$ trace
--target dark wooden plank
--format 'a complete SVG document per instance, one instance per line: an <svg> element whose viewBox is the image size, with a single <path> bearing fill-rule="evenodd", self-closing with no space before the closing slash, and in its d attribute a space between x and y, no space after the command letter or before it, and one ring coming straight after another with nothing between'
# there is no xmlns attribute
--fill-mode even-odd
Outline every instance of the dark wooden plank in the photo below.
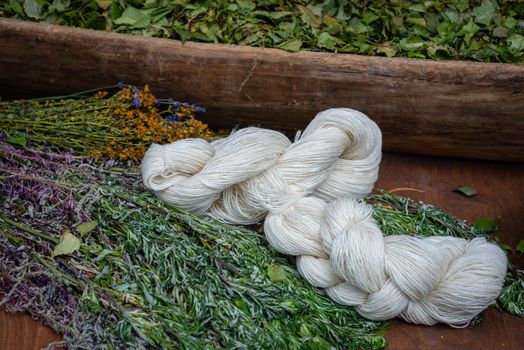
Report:
<svg viewBox="0 0 524 350"><path fill-rule="evenodd" d="M117 34L10 20L0 18L0 96L50 95L87 89L123 81L140 85L148 83L158 95L175 97L204 105L209 109L207 120L215 127L230 127L236 124L244 125L259 124L269 128L291 131L305 127L318 111L333 107L350 107L361 110L377 121L383 130L385 150L484 159L524 161L524 65L513 65L386 58L307 52L291 53L273 49L194 43Z"/></svg>
<svg viewBox="0 0 524 350"><path fill-rule="evenodd" d="M386 339L388 343L387 350L405 350L409 349L426 350L446 350L451 349L456 350L460 349L475 350L473 349L483 350L487 349L492 350L501 349L521 350L524 346L524 323L523 319L516 316L503 313L493 309L489 309L483 315L483 320L478 326L461 329L455 329L442 325L438 325L430 327L419 326L410 324L400 321L391 328L386 335Z"/></svg>
<svg viewBox="0 0 524 350"><path fill-rule="evenodd" d="M469 221L488 216L498 217L501 232L498 234L504 242L514 245L524 238L524 215L524 164L515 164L474 161L466 161L428 157L385 154L383 160L377 187L396 191L400 194L444 208L458 217ZM398 320L386 334L389 350L404 349L521 349L524 342L524 319L494 310L488 310L483 317L483 322L478 326L465 329L455 329L442 325L428 327L408 324ZM26 315L8 315L0 310L0 349L24 349L30 350L38 348L48 341L57 340L57 336L49 331L45 332L39 322L33 321ZM471 198L466 198L452 191L459 185L473 185L478 191L478 196ZM524 259L518 253L509 256L520 268L524 268ZM412 189L425 191L418 192Z"/></svg>
<svg viewBox="0 0 524 350"><path fill-rule="evenodd" d="M524 238L524 215L524 164L518 164L499 162L492 162L392 154L385 154L382 161L378 181L375 187L389 190L396 189L397 194L427 203L443 209L470 223L481 218L492 217L497 219L499 230L496 234L504 242L514 246ZM462 185L468 185L477 189L478 194L473 197L466 197L453 190ZM521 264L520 268L524 268L524 258L519 254L512 254L511 259Z"/></svg>
<svg viewBox="0 0 524 350"><path fill-rule="evenodd" d="M44 326L39 322L31 319L29 315L20 313L16 314L7 313L3 308L0 308L0 349L5 350L36 350L45 347L51 342L60 341L61 337L49 328Z"/></svg>
<svg viewBox="0 0 524 350"><path fill-rule="evenodd" d="M509 164L505 163L457 160L437 158L388 154L383 159L377 187L395 191L399 194L437 206L468 222L485 217L496 217L501 231L497 233L502 241L514 246L524 238L524 215L524 164ZM442 325L428 327L409 324L398 320L386 334L389 350L412 349L428 350L449 349L522 349L524 342L524 319L491 309L483 314L483 319L480 325L463 329L455 329ZM479 193L470 199L452 191L461 184L475 187ZM509 257L520 268L524 268L524 259L522 255L513 253Z"/></svg>

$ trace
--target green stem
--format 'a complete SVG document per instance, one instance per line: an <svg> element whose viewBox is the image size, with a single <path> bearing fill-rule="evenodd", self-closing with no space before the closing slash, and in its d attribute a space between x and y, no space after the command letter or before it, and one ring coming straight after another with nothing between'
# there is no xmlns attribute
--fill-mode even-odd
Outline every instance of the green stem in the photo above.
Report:
<svg viewBox="0 0 524 350"><path fill-rule="evenodd" d="M80 282L69 275L61 271L57 268L48 262L43 258L37 254L32 252L32 256L37 260L43 265L53 272L55 274L65 279L71 283L76 287L80 287Z"/></svg>
<svg viewBox="0 0 524 350"><path fill-rule="evenodd" d="M17 123L22 124L31 124L31 130L35 128L32 126L43 126L48 125L52 127L52 128L56 128L57 124L56 120L47 121L49 120L33 120L21 119L17 119L10 122L15 125L10 126L16 126ZM61 127L77 125L82 126L90 126L99 127L103 129L109 128L110 127L101 123L97 123L93 121L83 120L78 120L72 121L73 120L64 122L59 126Z"/></svg>
<svg viewBox="0 0 524 350"><path fill-rule="evenodd" d="M1 231L2 235L9 239L12 242L17 245L21 245L23 242L22 240L4 231Z"/></svg>
<svg viewBox="0 0 524 350"><path fill-rule="evenodd" d="M56 100L68 98L83 97L83 94L84 95L108 89L116 88L120 85L116 84L114 85L113 85L86 90L67 95L57 96L47 97L32 99L33 101L48 100Z"/></svg>
<svg viewBox="0 0 524 350"><path fill-rule="evenodd" d="M56 238L43 233L37 230L32 229L23 225L0 214L0 219L9 224L21 230L31 234L35 236L39 237L56 244L60 241Z"/></svg>
<svg viewBox="0 0 524 350"><path fill-rule="evenodd" d="M14 162L20 166L23 167L25 166L25 164L17 159L8 157L8 155L3 152L0 152L0 157L5 159L5 160Z"/></svg>
<svg viewBox="0 0 524 350"><path fill-rule="evenodd" d="M9 169L0 168L0 173L5 173L10 174L14 176L18 176L19 178L27 180L31 180L51 185L56 185L63 188L67 188L69 187L65 184L55 180L49 180L37 177L22 174L15 171L7 170Z"/></svg>

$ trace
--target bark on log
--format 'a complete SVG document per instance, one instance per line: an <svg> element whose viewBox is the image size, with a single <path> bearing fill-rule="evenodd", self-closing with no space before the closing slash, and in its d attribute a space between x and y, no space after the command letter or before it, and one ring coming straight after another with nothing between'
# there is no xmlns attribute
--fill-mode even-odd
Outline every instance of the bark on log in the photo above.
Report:
<svg viewBox="0 0 524 350"><path fill-rule="evenodd" d="M383 130L385 150L411 153L497 160L524 161L524 66L520 65L373 57L313 52L288 53L281 50L175 41L32 23L0 18L0 96L40 96L74 92L123 81L138 85L149 84L159 97L172 97L206 106L209 110L204 119L215 127L229 128L235 125L256 125L293 132L306 126L318 111L333 107L351 107L362 111L375 120Z"/></svg>

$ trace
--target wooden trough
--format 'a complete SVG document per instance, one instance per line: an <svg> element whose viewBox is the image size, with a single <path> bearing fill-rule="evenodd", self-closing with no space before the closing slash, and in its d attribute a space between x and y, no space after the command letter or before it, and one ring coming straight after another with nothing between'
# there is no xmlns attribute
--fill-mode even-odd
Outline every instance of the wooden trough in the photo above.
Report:
<svg viewBox="0 0 524 350"><path fill-rule="evenodd" d="M381 58L308 52L290 53L274 49L243 47L164 40L0 19L0 94L1 98L57 95L114 84L120 81L138 85L149 84L157 96L174 98L204 105L208 108L207 120L213 127L230 128L234 126L259 125L292 133L307 125L317 112L332 107L351 107L363 111L379 124L383 132L385 153L377 186L444 208L456 216L470 221L485 217L497 217L501 231L497 233L503 242L514 246L524 238L524 118L524 66L519 65ZM387 333L388 349L519 349L524 343L524 319L488 309L480 326L458 330L444 326L426 327L397 322ZM60 337L26 316L12 316L0 311L0 349L36 349ZM479 194L473 198L464 198L452 190L460 185L474 186ZM514 253L509 256L520 268L524 267L522 255ZM490 161L454 159L449 157L481 159ZM418 155L399 155L388 152L399 152Z"/></svg>
<svg viewBox="0 0 524 350"><path fill-rule="evenodd" d="M351 107L362 111L376 121L384 132L384 150L411 153L484 159L524 161L524 66L518 65L403 59L307 52L290 53L275 49L206 44L133 36L0 19L0 96L50 95L93 88L122 81L138 85L149 84L155 94L200 103L208 108L208 121L212 126L225 127L259 124L265 127L293 132L306 126L317 112L332 107Z"/></svg>

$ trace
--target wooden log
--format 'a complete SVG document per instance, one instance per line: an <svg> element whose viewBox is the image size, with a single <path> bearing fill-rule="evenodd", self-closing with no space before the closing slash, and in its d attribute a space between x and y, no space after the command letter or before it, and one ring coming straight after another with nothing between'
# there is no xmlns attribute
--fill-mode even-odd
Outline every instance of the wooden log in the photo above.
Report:
<svg viewBox="0 0 524 350"><path fill-rule="evenodd" d="M118 34L25 22L0 18L0 96L50 95L92 88L121 81L138 85L149 84L157 95L199 103L209 108L205 120L215 127L257 125L292 132L305 127L318 111L333 107L351 107L362 111L375 120L384 132L384 150L412 153L498 160L524 161L524 66L520 65L373 57L311 52L290 53L274 49L196 43Z"/></svg>

